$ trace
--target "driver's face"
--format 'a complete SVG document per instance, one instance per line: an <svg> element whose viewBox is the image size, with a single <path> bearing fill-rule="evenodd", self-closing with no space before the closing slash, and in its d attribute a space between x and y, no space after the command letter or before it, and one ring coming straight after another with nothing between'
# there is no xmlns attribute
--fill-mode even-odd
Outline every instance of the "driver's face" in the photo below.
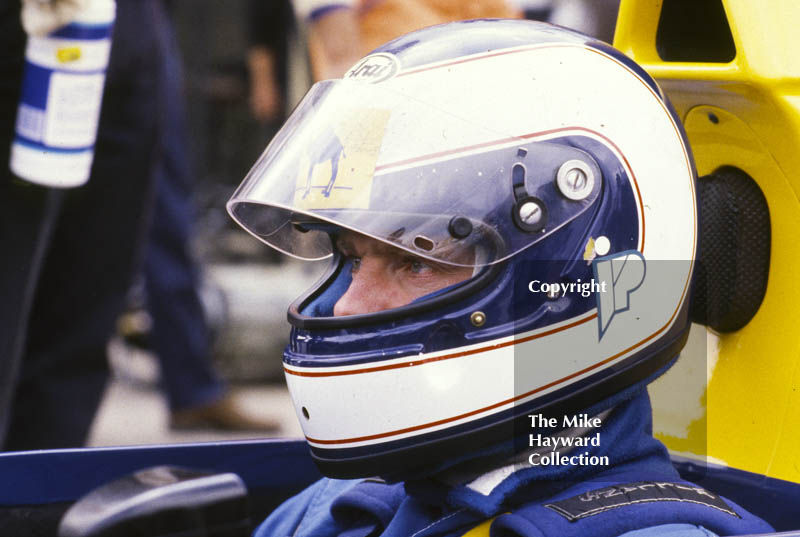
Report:
<svg viewBox="0 0 800 537"><path fill-rule="evenodd" d="M334 306L334 315L338 316L371 313L398 307L408 304L425 295L470 278L473 272L472 267L462 267L437 263L421 258L371 238L351 232L345 232L338 238L337 247L352 262L352 282L347 290Z"/></svg>

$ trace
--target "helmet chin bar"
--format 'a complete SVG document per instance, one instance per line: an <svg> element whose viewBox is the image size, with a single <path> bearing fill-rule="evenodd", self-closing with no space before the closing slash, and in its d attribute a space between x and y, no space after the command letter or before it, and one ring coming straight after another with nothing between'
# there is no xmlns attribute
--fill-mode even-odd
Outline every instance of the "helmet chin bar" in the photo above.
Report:
<svg viewBox="0 0 800 537"><path fill-rule="evenodd" d="M528 414L535 413L553 417L577 413L592 407L598 412L607 409L602 407L603 403L624 390L631 396L666 370L671 362L675 360L687 341L690 325L685 323L677 323L681 328L672 335L659 350L653 352L648 360L638 360L635 355L614 367L615 371L610 377L592 382L591 378L577 392L572 385L556 393L554 399L537 405L535 401L515 407L505 419L499 420L495 417L489 417L484 425L481 421L469 423L467 428L454 427L444 438L429 439L424 435L414 438L414 445L410 447L401 441L391 442L382 446L370 445L362 454L339 457L334 456L337 450L310 446L311 456L322 473L329 477L343 479L381 476L390 478L398 472L402 472L398 479L436 464L496 444L512 441L516 437L530 432ZM609 408L623 399L607 402ZM686 316L688 307L685 306L681 316ZM354 449L347 449L351 454Z"/></svg>

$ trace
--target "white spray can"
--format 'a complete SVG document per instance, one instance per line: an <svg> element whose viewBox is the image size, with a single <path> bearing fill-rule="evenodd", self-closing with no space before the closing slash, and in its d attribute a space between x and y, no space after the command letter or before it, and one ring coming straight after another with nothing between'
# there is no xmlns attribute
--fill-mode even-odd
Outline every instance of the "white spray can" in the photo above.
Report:
<svg viewBox="0 0 800 537"><path fill-rule="evenodd" d="M19 177L40 185L63 188L81 186L88 180L93 157L104 84L111 45L111 36L116 13L115 0L91 0L70 23L44 36L28 36L25 66L16 123L15 137L11 146L10 168Z"/></svg>

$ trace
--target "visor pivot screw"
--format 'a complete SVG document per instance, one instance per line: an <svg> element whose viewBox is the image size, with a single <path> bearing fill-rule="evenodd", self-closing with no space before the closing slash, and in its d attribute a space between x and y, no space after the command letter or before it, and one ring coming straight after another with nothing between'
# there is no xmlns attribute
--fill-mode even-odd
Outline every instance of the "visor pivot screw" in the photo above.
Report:
<svg viewBox="0 0 800 537"><path fill-rule="evenodd" d="M471 323L476 327L480 327L484 325L486 321L486 317L484 313L480 311L476 311L471 314L470 319Z"/></svg>
<svg viewBox="0 0 800 537"><path fill-rule="evenodd" d="M471 222L468 218L461 216L454 216L450 221L448 225L449 232L453 238L460 239L465 238L471 234L473 227Z"/></svg>
<svg viewBox="0 0 800 537"><path fill-rule="evenodd" d="M556 181L559 191L567 198L574 201L579 201L588 197L591 193L594 187L594 174L591 169L585 162L578 160L570 160L561 165L557 173Z"/></svg>
<svg viewBox="0 0 800 537"><path fill-rule="evenodd" d="M516 201L512 210L512 216L515 223L520 229L526 232L541 232L544 228L547 222L547 210L545 205L540 199L530 196Z"/></svg>
<svg viewBox="0 0 800 537"><path fill-rule="evenodd" d="M533 201L527 201L521 205L519 209L519 216L521 221L527 225L534 226L540 223L543 216L543 212L540 205Z"/></svg>
<svg viewBox="0 0 800 537"><path fill-rule="evenodd" d="M566 183L569 189L575 191L585 188L586 183L587 179L585 174L580 169L574 168L567 172L566 177Z"/></svg>
<svg viewBox="0 0 800 537"><path fill-rule="evenodd" d="M560 289L554 285L550 287L551 288L547 291L546 295L549 300L555 300L559 298L560 294Z"/></svg>

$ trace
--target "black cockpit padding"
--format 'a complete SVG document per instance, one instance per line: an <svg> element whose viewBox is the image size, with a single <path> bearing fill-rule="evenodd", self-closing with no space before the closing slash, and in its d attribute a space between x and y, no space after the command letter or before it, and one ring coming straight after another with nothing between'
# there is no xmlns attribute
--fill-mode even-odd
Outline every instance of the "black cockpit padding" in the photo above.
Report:
<svg viewBox="0 0 800 537"><path fill-rule="evenodd" d="M724 167L698 180L699 224L699 240L691 307L691 321L706 325L719 332L732 332L744 327L756 314L766 293L770 261L771 229L768 205L760 188L750 176L735 167Z"/></svg>

